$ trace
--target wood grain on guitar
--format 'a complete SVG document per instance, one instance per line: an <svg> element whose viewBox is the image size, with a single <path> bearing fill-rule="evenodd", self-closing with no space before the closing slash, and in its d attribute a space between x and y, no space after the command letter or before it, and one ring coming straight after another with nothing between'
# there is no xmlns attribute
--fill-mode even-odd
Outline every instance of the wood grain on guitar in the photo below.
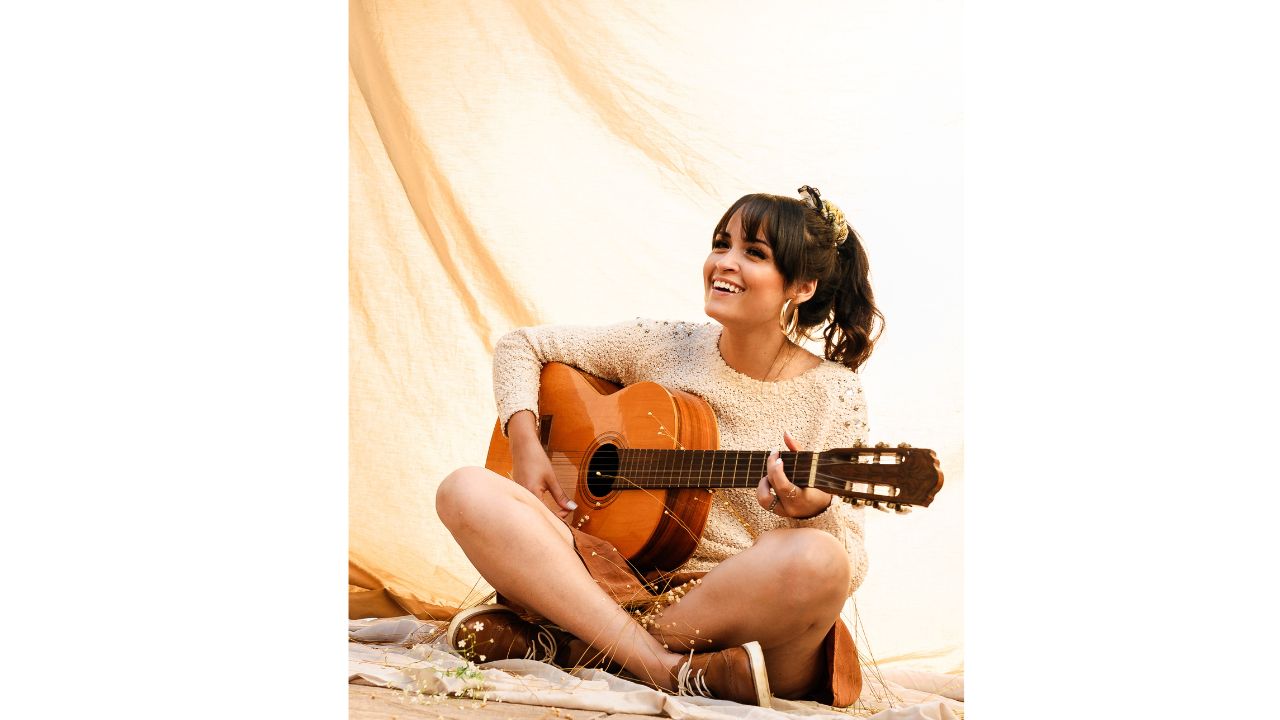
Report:
<svg viewBox="0 0 1280 720"><path fill-rule="evenodd" d="M674 570L692 555L705 525L714 488L754 488L764 474L768 451L718 450L719 435L711 407L698 396L652 383L640 383L623 388L560 363L549 363L542 371L539 399L544 445L562 489L579 504L569 524L613 543L639 572ZM944 480L934 451L902 445L893 448L883 443L873 448L852 448L780 453L794 483L817 488L851 502L904 513L912 506L929 506ZM508 442L496 426L485 467L510 478L512 462ZM548 508L557 509L547 497Z"/></svg>

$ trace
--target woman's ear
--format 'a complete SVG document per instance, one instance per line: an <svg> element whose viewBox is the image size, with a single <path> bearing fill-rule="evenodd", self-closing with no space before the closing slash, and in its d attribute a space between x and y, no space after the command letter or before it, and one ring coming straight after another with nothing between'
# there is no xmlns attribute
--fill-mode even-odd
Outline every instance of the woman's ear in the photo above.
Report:
<svg viewBox="0 0 1280 720"><path fill-rule="evenodd" d="M802 303L810 299L816 291L818 281L814 279L806 281L800 282L793 285L793 289L795 294L795 301L797 304Z"/></svg>

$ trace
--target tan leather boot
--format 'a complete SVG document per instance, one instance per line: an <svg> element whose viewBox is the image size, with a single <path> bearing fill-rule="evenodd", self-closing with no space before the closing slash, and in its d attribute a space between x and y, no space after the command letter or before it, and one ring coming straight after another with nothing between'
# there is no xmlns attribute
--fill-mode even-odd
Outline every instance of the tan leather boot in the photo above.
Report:
<svg viewBox="0 0 1280 720"><path fill-rule="evenodd" d="M730 648L717 652L693 653L674 668L675 695L708 697L768 708L771 707L771 694L762 649L758 642L752 641L742 646Z"/></svg>
<svg viewBox="0 0 1280 720"><path fill-rule="evenodd" d="M451 621L446 639L451 648L476 662L487 662L503 659L529 659L552 664L565 669L580 667L609 668L609 657L604 653L593 650L587 643L558 627L532 623L523 619L512 609L504 605L493 604L474 607L458 612Z"/></svg>

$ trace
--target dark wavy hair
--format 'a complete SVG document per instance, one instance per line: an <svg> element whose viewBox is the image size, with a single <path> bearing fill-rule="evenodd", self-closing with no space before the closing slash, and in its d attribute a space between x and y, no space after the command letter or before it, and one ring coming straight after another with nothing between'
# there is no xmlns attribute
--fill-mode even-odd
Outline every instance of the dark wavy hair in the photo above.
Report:
<svg viewBox="0 0 1280 720"><path fill-rule="evenodd" d="M741 223L746 237L756 237L761 229L771 244L774 262L788 287L798 281L818 280L815 295L799 305L797 333L812 338L814 329L820 327L825 340L824 357L856 370L868 359L884 326L884 317L876 306L869 278L868 259L860 238L850 225L847 240L837 247L834 228L820 213L800 199L768 194L749 194L734 202L716 225L713 238L724 232L733 214L742 211Z"/></svg>

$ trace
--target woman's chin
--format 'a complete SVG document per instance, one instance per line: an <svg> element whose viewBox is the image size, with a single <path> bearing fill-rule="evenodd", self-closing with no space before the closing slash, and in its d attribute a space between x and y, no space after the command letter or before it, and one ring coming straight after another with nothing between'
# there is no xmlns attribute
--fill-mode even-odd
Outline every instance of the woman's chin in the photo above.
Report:
<svg viewBox="0 0 1280 720"><path fill-rule="evenodd" d="M707 316L716 321L723 326L733 323L737 315L732 312L727 312L723 306L713 300L704 303L704 311Z"/></svg>

